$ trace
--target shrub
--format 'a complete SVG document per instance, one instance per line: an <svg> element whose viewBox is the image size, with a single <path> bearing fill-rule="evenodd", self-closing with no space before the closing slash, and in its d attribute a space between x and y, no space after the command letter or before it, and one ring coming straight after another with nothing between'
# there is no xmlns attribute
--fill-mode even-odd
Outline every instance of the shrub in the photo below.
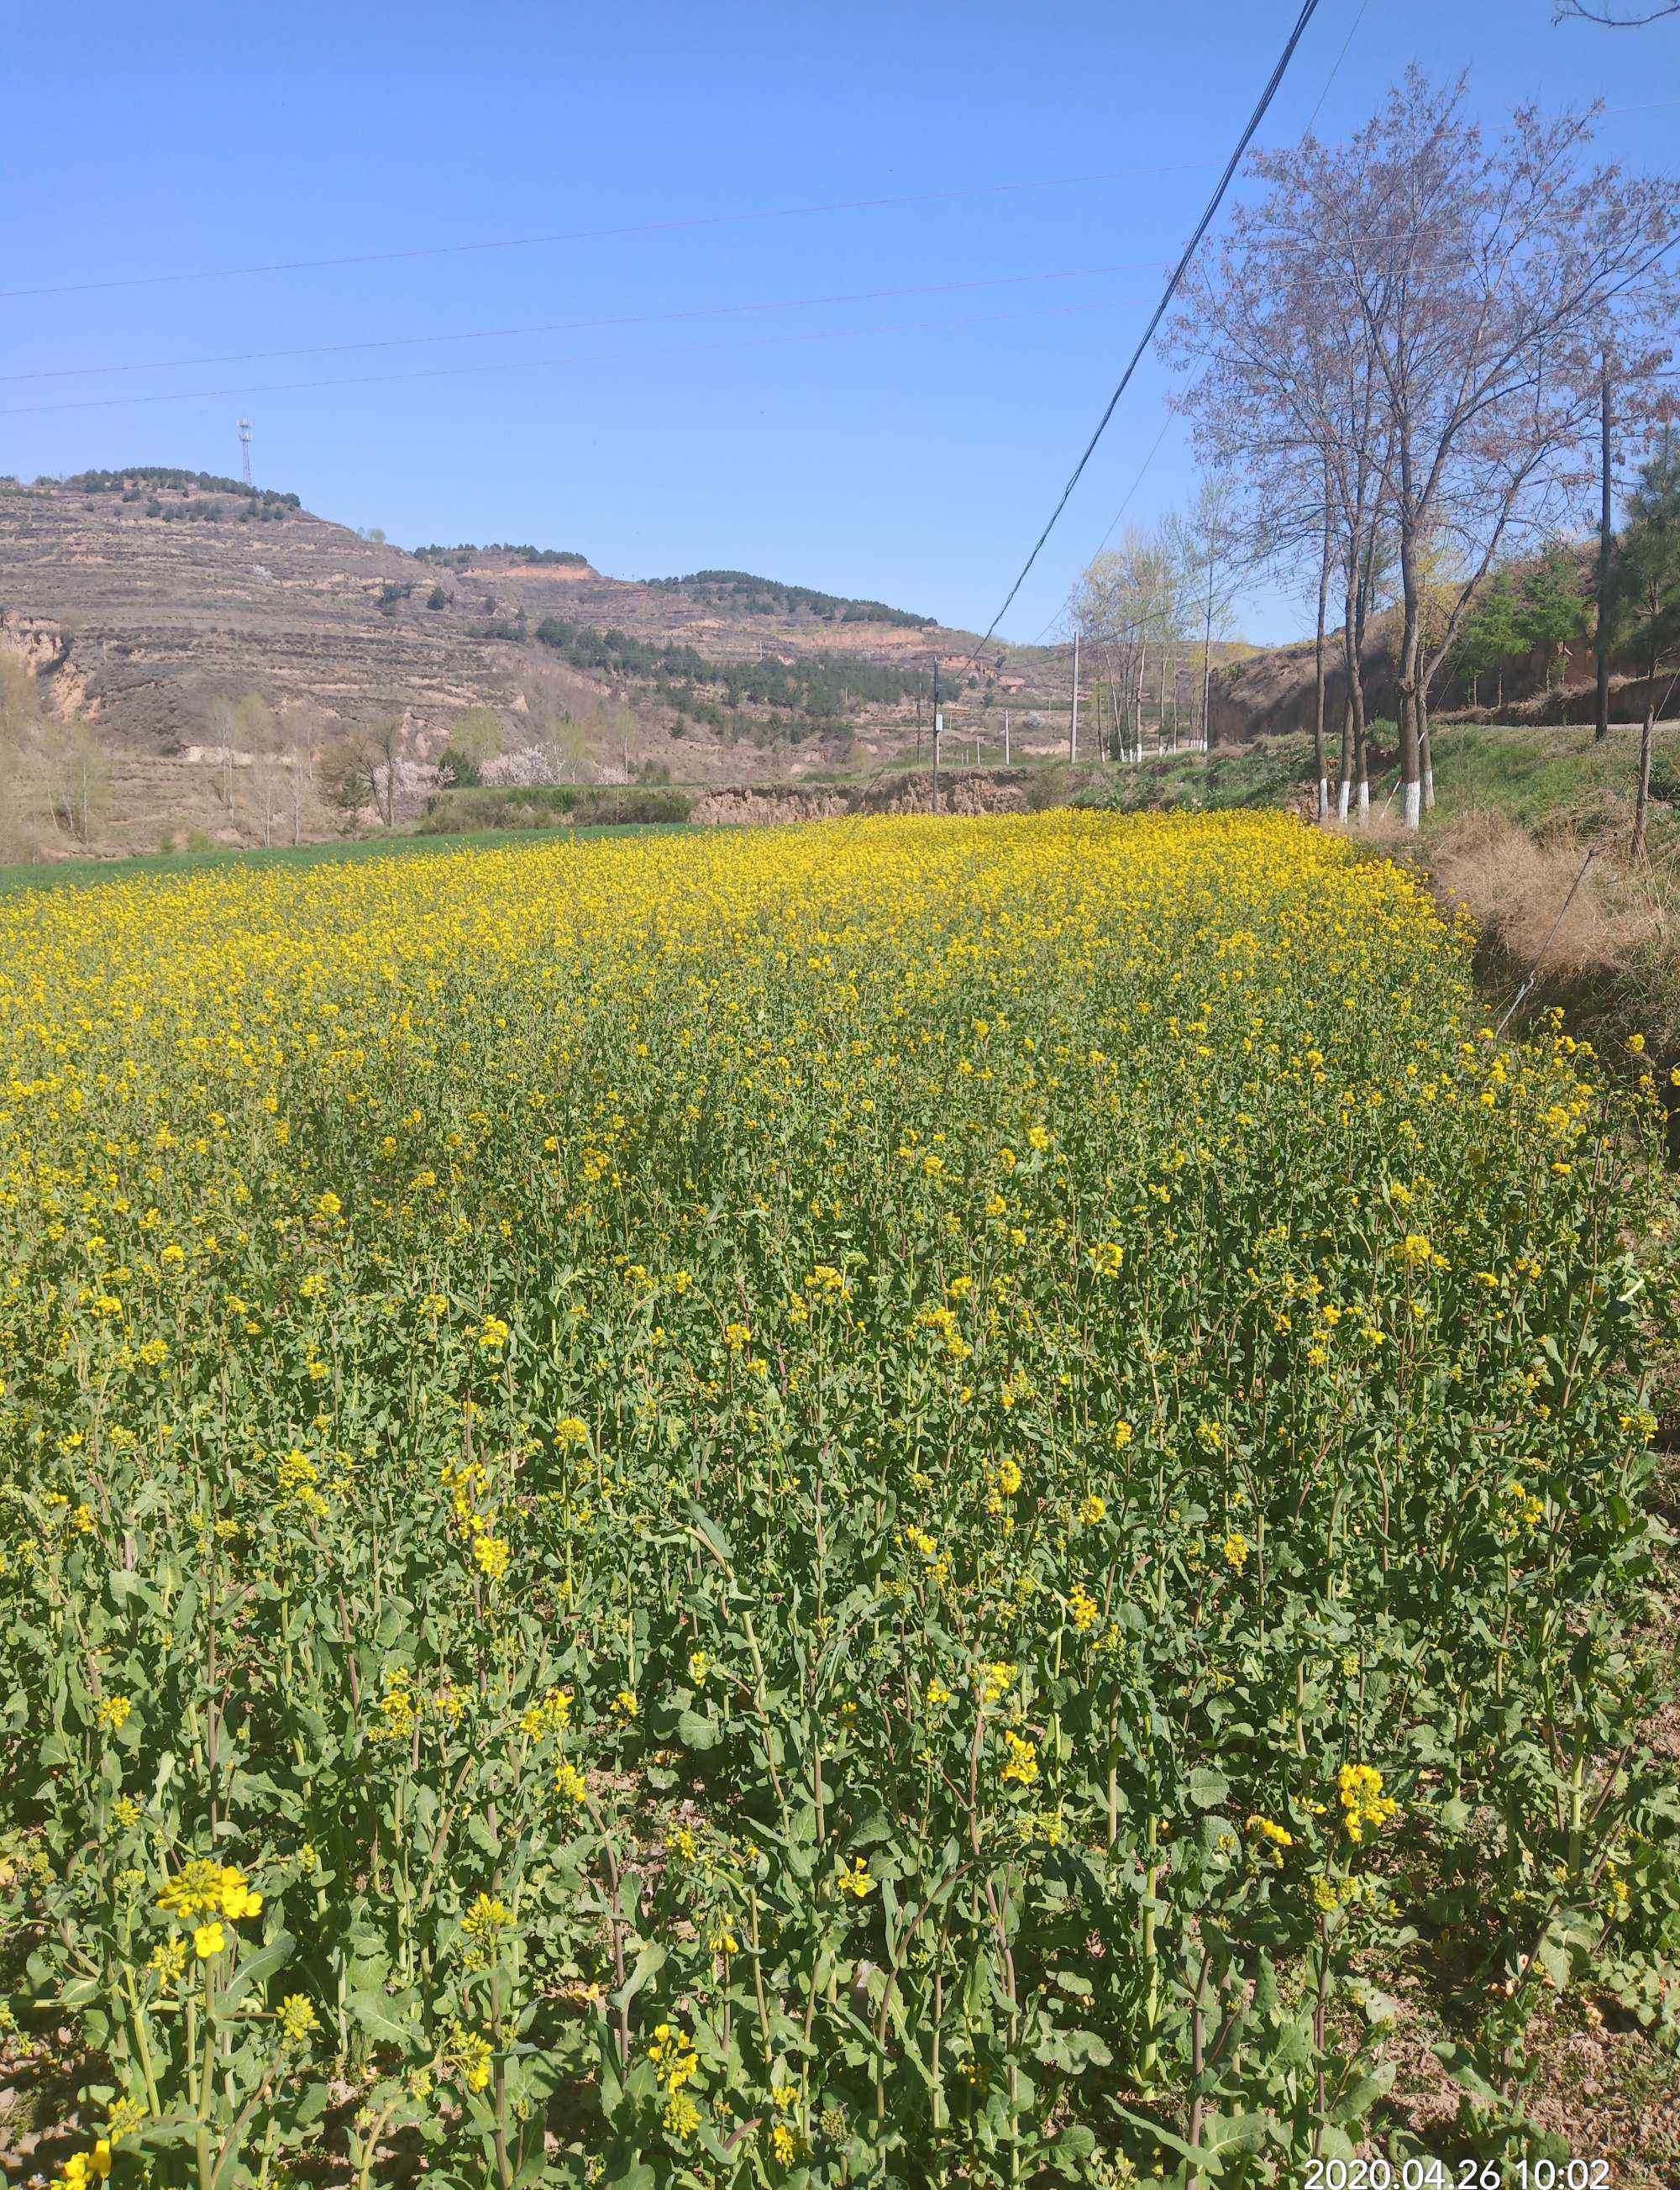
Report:
<svg viewBox="0 0 1680 2190"><path fill-rule="evenodd" d="M1650 769L1649 785L1651 797L1666 803L1680 803L1680 752L1671 746L1653 754Z"/></svg>
<svg viewBox="0 0 1680 2190"><path fill-rule="evenodd" d="M449 770L454 787L476 788L482 785L482 769L479 757L452 741L444 748L440 758L440 764Z"/></svg>
<svg viewBox="0 0 1680 2190"><path fill-rule="evenodd" d="M475 786L447 789L433 795L419 827L423 834L450 834L472 831L536 829L575 826L670 825L689 821L694 808L690 795L667 787L549 785Z"/></svg>

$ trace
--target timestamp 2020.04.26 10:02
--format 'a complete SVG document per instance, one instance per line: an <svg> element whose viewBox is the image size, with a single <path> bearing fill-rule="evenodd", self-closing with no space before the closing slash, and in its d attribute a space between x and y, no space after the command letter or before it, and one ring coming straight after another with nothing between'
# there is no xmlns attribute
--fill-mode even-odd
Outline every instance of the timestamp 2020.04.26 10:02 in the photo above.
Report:
<svg viewBox="0 0 1680 2190"><path fill-rule="evenodd" d="M1409 2158L1398 2163L1376 2158L1308 2159L1303 2178L1303 2190L1615 2190L1609 2162L1603 2159L1559 2159L1549 2157L1501 2162L1467 2159L1450 2162L1430 2158Z"/></svg>

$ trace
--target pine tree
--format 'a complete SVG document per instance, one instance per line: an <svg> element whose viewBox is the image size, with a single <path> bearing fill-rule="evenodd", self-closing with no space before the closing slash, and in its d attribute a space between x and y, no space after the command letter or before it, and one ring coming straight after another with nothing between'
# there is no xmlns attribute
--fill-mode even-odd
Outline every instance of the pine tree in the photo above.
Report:
<svg viewBox="0 0 1680 2190"><path fill-rule="evenodd" d="M1524 650L1519 603L1509 571L1502 570L1495 574L1464 622L1455 650L1461 669L1471 680L1472 700L1474 705L1476 684L1481 676L1492 672L1498 677L1496 710L1503 706L1503 678L1505 665Z"/></svg>
<svg viewBox="0 0 1680 2190"><path fill-rule="evenodd" d="M1552 542L1524 574L1518 598L1518 627L1523 647L1546 650L1547 689L1551 690L1559 650L1586 629L1589 611L1578 554L1565 542Z"/></svg>

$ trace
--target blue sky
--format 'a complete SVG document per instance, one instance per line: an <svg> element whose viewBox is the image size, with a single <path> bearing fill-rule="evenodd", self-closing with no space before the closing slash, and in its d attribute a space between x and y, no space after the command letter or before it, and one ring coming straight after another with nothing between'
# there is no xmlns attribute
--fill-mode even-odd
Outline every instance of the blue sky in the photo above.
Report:
<svg viewBox="0 0 1680 2190"><path fill-rule="evenodd" d="M56 43L37 10L0 9L9 50L30 60L8 111L4 290L119 282L0 302L0 473L151 462L236 472L236 417L253 417L258 476L345 523L382 525L394 542L508 539L578 548L615 576L659 576L719 565L878 598L984 628L1053 503L1287 31L1292 0L925 4L542 6L508 0L131 9L93 0ZM1470 69L1474 111L1496 121L1517 101L1606 99L1617 150L1630 163L1671 173L1680 102L1680 26L1619 32L1552 22L1551 0L1421 0L1405 8L1323 0L1262 136L1292 142L1322 99L1321 135L1355 127L1410 59L1440 75ZM1147 362L1002 631L1030 640L1054 615L1161 436L1170 375ZM1195 477L1183 428L1171 423L1128 513L1148 521L1188 496ZM1275 594L1245 604L1244 626L1257 639L1298 631L1301 608ZM135 284L135 278L398 252L375 263ZM196 360L372 343L393 346L202 365ZM554 331L462 340L475 331L536 326ZM444 250L565 233L570 241Z"/></svg>

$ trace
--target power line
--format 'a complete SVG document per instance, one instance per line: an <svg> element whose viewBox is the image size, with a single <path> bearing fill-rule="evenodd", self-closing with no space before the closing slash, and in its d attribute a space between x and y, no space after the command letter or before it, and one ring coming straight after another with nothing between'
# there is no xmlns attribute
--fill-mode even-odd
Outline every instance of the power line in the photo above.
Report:
<svg viewBox="0 0 1680 2190"><path fill-rule="evenodd" d="M1301 136L1303 143L1310 133L1342 66L1370 4L1370 0L1362 0L1342 47L1328 74ZM1127 511L1163 442L1172 421L1168 416L1091 559L1102 553ZM1064 613L1058 608L1042 627L1033 644L1040 643Z"/></svg>
<svg viewBox="0 0 1680 2190"><path fill-rule="evenodd" d="M980 277L967 281L860 290L636 315L625 315L515 326L470 329L167 360L37 370L0 375L0 384L139 372L186 370L230 363L268 360L515 338L561 332L580 332L729 316L741 314L949 293L1040 281L1070 281L1151 269L1160 263L1154 259L1114 263L1108 265Z"/></svg>
<svg viewBox="0 0 1680 2190"><path fill-rule="evenodd" d="M1291 31L1208 203L1172 273L1145 329L1058 502L1003 602L979 644L984 647L1012 604L1067 504L1171 302L1194 253L1214 218L1244 153L1268 110L1296 49L1319 4L1319 0L1304 0Z"/></svg>
<svg viewBox="0 0 1680 2190"><path fill-rule="evenodd" d="M1198 162L1141 163L1091 173L970 187L967 189L881 196L737 213L674 218L642 223L463 243L418 246L401 250L254 264L230 268L182 269L160 273L0 290L0 302L116 290L404 262L414 259L544 247L558 243L621 239L635 235L860 211L877 210L1100 184L1134 177L1189 172ZM1680 100L1657 100L1606 110L1607 116L1675 106Z"/></svg>
<svg viewBox="0 0 1680 2190"><path fill-rule="evenodd" d="M449 343L509 338L538 334L642 326L769 310L947 293L1032 281L1090 278L1115 273L1153 270L1162 263L1158 257L1090 267L986 277L951 283L912 285L636 315L604 315L599 318L502 327L451 330L399 338L380 338L253 352L218 354L169 360L150 360L65 368L43 368L0 375L0 385L76 377L103 377L122 373L186 370L217 365L437 345ZM1320 277L1297 276L1294 287L1346 287L1344 274ZM1388 230L1379 240L1392 242L1395 232ZM1372 240L1347 235L1342 241Z"/></svg>
<svg viewBox="0 0 1680 2190"><path fill-rule="evenodd" d="M1181 162L1132 166L1089 173L945 190L880 196L744 212L671 218L641 223L464 243L421 246L399 250L58 284L0 291L0 300L39 298L301 271L396 263L420 258L537 247L559 243L620 239L639 235L851 212L886 209L1104 183L1142 175L1185 172L1196 163Z"/></svg>
<svg viewBox="0 0 1680 2190"><path fill-rule="evenodd" d="M1131 503L1165 439L1172 421L1169 413L1108 527L1091 559L1101 553ZM1046 621L1031 644L1040 644L1064 613L1059 606Z"/></svg>
<svg viewBox="0 0 1680 2190"><path fill-rule="evenodd" d="M1333 65L1302 134L1302 142L1309 135L1367 11L1369 0L1362 1L1336 61Z"/></svg>
<svg viewBox="0 0 1680 2190"><path fill-rule="evenodd" d="M320 379L75 400L53 404L0 407L0 417L41 415L94 408L134 407L266 394L385 385L396 383L553 369L576 364L602 363L623 367L621 353L583 353L572 355ZM786 344L800 344L860 335L942 331L953 326L988 325L1049 315L1070 315L1111 309L1141 300L1133 298L1110 298L1087 304L1035 307L1019 311L826 329L763 336L745 341L680 346L639 353L644 357L681 357Z"/></svg>

